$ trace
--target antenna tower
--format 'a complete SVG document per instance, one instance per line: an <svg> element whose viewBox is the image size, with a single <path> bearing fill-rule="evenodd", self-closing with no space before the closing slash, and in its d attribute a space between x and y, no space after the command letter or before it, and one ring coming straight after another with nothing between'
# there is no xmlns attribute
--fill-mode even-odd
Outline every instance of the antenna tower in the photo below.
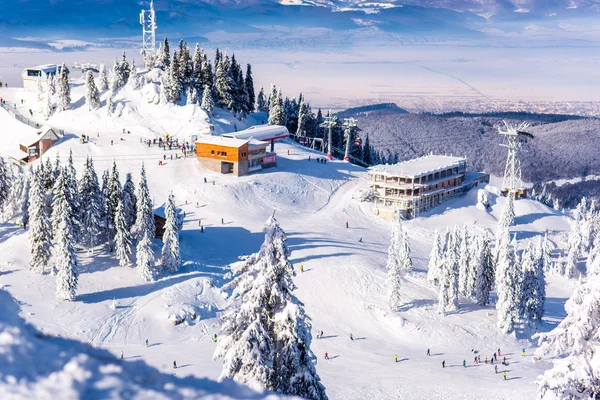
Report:
<svg viewBox="0 0 600 400"><path fill-rule="evenodd" d="M328 128L328 138L327 142L328 146L327 151L327 159L332 160L331 144L332 142L332 128L337 125L338 122L337 117L332 114L331 110L329 110L329 112L327 116L324 120L320 125L320 127L327 128Z"/></svg>
<svg viewBox="0 0 600 400"><path fill-rule="evenodd" d="M532 134L524 131L530 125L526 122L515 125L503 121L503 127L498 128L498 133L504 136L504 140L501 146L506 147L508 152L503 181L503 185L502 189L506 191L508 195L512 196L516 199L524 193L521 172L521 163L519 157L522 144L527 142L527 138L535 138Z"/></svg>
<svg viewBox="0 0 600 400"><path fill-rule="evenodd" d="M344 131L344 137L346 141L344 161L349 161L349 153L350 143L352 140L354 129L357 125L357 120L354 118L345 118L343 123Z"/></svg>
<svg viewBox="0 0 600 400"><path fill-rule="evenodd" d="M157 27L156 23L155 12L153 4L153 0L150 1L150 10L142 10L140 14L140 24L142 25L143 33L142 39L143 41L142 46L141 53L145 61L154 56L156 49L156 31Z"/></svg>

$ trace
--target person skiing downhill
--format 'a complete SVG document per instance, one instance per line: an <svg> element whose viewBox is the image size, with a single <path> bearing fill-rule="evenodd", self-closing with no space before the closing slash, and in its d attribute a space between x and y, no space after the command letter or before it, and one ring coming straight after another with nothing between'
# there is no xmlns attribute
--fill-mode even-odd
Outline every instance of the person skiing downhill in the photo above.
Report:
<svg viewBox="0 0 600 400"><path fill-rule="evenodd" d="M352 341L354 340L352 333L350 333L349 336Z"/></svg>
<svg viewBox="0 0 600 400"><path fill-rule="evenodd" d="M496 362L497 360L497 353L494 353L493 357Z"/></svg>

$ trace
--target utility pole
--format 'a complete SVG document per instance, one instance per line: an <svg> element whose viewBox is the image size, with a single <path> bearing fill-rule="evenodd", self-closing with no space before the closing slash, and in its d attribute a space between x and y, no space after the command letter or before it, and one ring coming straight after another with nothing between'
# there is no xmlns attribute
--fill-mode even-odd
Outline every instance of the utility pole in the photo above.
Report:
<svg viewBox="0 0 600 400"><path fill-rule="evenodd" d="M143 29L143 33L142 40L143 40L141 52L145 62L145 65L148 66L149 60L155 56L156 48L155 35L157 27L156 23L155 12L153 4L153 0L150 1L150 10L142 10L140 14L140 23Z"/></svg>
<svg viewBox="0 0 600 400"><path fill-rule="evenodd" d="M345 153L344 157L344 161L349 161L349 155L350 143L352 140L353 133L354 129L357 125L357 120L353 118L345 118L344 121L343 125L344 129L344 136L346 140Z"/></svg>
<svg viewBox="0 0 600 400"><path fill-rule="evenodd" d="M324 120L319 126L324 128L328 128L328 138L327 142L328 144L327 155L327 159L332 160L331 148L332 138L332 128L337 125L337 117L333 115L332 116L331 108L326 118Z"/></svg>
<svg viewBox="0 0 600 400"><path fill-rule="evenodd" d="M533 134L523 131L530 125L526 122L515 125L503 121L504 127L498 128L498 134L503 135L505 140L499 145L507 148L508 152L503 181L502 190L507 190L507 196L511 196L517 199L523 193L523 189L521 169L521 163L518 156L523 142L527 143L527 138L534 138Z"/></svg>

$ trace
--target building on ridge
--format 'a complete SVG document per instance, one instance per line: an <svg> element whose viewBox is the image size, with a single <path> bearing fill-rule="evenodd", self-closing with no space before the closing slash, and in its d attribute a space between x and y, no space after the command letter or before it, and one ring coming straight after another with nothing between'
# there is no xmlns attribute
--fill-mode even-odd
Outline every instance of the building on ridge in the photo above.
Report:
<svg viewBox="0 0 600 400"><path fill-rule="evenodd" d="M380 204L375 207L375 213L385 218L392 218L395 210L399 212L402 218L408 219L416 217L420 213L428 210L445 201L465 193L470 189L480 183L489 183L489 174L474 172L467 172L467 158L441 155L428 155L392 165L378 165L369 168L369 177L370 187L376 194Z"/></svg>

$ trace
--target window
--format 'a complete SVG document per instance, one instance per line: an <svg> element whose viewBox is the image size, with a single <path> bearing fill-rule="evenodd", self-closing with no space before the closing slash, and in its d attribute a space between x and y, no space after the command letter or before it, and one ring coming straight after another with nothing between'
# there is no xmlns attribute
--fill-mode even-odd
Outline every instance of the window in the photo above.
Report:
<svg viewBox="0 0 600 400"><path fill-rule="evenodd" d="M42 71L38 70L27 70L27 76L30 77L41 77L42 75Z"/></svg>
<svg viewBox="0 0 600 400"><path fill-rule="evenodd" d="M223 157L227 156L227 152L221 152L221 156L225 156Z"/></svg>
<svg viewBox="0 0 600 400"><path fill-rule="evenodd" d="M217 155L220 156L221 154L220 150L219 152L218 150Z"/></svg>
<svg viewBox="0 0 600 400"><path fill-rule="evenodd" d="M214 155L214 150L211 150L211 155Z"/></svg>

